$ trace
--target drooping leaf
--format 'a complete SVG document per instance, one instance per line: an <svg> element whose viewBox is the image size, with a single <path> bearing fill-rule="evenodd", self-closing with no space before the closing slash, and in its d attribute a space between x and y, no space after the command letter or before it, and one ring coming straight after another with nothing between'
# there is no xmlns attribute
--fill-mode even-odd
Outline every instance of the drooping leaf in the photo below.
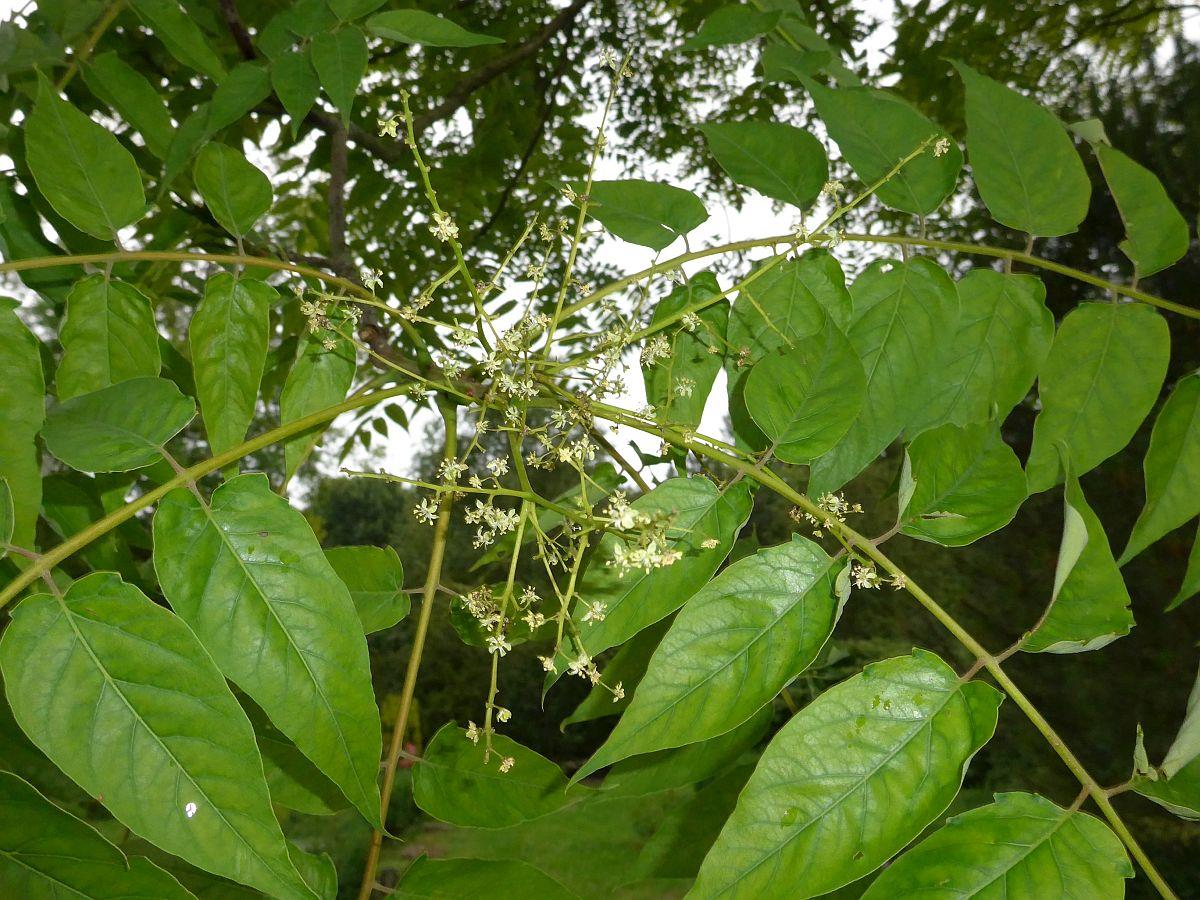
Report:
<svg viewBox="0 0 1200 900"><path fill-rule="evenodd" d="M1167 370L1170 342L1167 323L1152 307L1140 304L1084 303L1068 314L1062 322L1038 379L1042 409L1035 422L1032 448L1026 465L1030 493L1039 493L1062 481L1058 444L1066 444L1071 471L1078 476L1090 471L1127 444L1156 401Z"/></svg>
<svg viewBox="0 0 1200 900"><path fill-rule="evenodd" d="M131 4L140 17L176 60L207 76L215 82L219 82L225 75L225 70L218 55L208 42L199 26L179 5L175 0L132 0Z"/></svg>
<svg viewBox="0 0 1200 900"><path fill-rule="evenodd" d="M210 100L205 135L210 136L236 122L265 100L271 93L270 77L267 68L260 63L241 62L222 78Z"/></svg>
<svg viewBox="0 0 1200 900"><path fill-rule="evenodd" d="M238 279L222 271L205 283L205 295L193 315L188 331L198 398L210 446L216 455L242 442L253 418L265 363L269 336L269 309L277 295L274 289L263 282L245 278Z"/></svg>
<svg viewBox="0 0 1200 900"><path fill-rule="evenodd" d="M840 442L812 466L808 491L815 496L838 489L870 464L924 409L927 399L944 374L943 362L949 353L944 336L956 331L959 318L959 302L955 286L945 271L929 260L918 257L902 263L882 261L871 264L853 284L854 319L847 333L864 366L867 380L866 395L857 418Z"/></svg>
<svg viewBox="0 0 1200 900"><path fill-rule="evenodd" d="M45 420L45 384L38 341L14 311L20 306L16 301L0 297L0 407L3 411L4 427L0 429L0 477L8 482L13 510L12 543L33 550L36 524L41 506L42 486L40 464L35 439Z"/></svg>
<svg viewBox="0 0 1200 900"><path fill-rule="evenodd" d="M242 153L223 144L213 142L205 145L198 154L193 171L196 186L213 216L222 227L237 237L243 237L252 231L255 223L271 206L274 197L270 182L264 173L248 161Z"/></svg>
<svg viewBox="0 0 1200 900"><path fill-rule="evenodd" d="M365 36L356 26L346 26L335 31L318 34L311 43L311 59L322 86L345 124L349 124L356 92L365 73L369 60L369 52Z"/></svg>
<svg viewBox="0 0 1200 900"><path fill-rule="evenodd" d="M620 239L656 250L662 250L707 220L709 215L702 202L692 192L666 183L637 179L617 181L595 181L591 187L588 213Z"/></svg>
<svg viewBox="0 0 1200 900"><path fill-rule="evenodd" d="M379 799L376 777L381 751L379 720L372 689L365 635L348 591L331 568L304 516L271 490L265 475L245 474L220 485L206 504L187 489L177 489L164 498L154 518L154 565L162 590L170 605L193 630L219 666L342 791L369 822L378 823Z"/></svg>
<svg viewBox="0 0 1200 900"><path fill-rule="evenodd" d="M487 896L491 900L577 900L576 896L552 878L533 866L516 859L431 859L421 855L406 871L392 896L404 900L460 900L465 897Z"/></svg>
<svg viewBox="0 0 1200 900"><path fill-rule="evenodd" d="M1130 597L1113 556L1103 525L1088 504L1073 470L1067 477L1064 493L1064 527L1049 610L1042 622L1024 641L1022 649L1028 652L1072 653L1098 649L1129 632L1135 623L1130 608Z"/></svg>
<svg viewBox="0 0 1200 900"><path fill-rule="evenodd" d="M905 535L947 546L963 546L1002 528L1010 522L1027 496L1025 475L1016 454L1001 438L997 423L962 426L947 424L921 434L908 446L902 475L900 517Z"/></svg>
<svg viewBox="0 0 1200 900"><path fill-rule="evenodd" d="M168 109L158 90L141 72L124 62L114 50L93 57L80 71L89 89L141 134L149 150L160 159L164 159L170 145L174 129Z"/></svg>
<svg viewBox="0 0 1200 900"><path fill-rule="evenodd" d="M948 895L994 900L1019 897L1062 897L1123 898L1126 880L1135 872L1119 839L1102 821L1078 810L1063 809L1043 797L1022 793L997 793L994 803L948 819L947 824L898 858L877 878L863 895L863 900L888 900L899 897Z"/></svg>
<svg viewBox="0 0 1200 900"><path fill-rule="evenodd" d="M1138 517L1118 564L1123 565L1166 534L1200 514L1200 373L1192 373L1179 381L1157 417L1143 464L1146 488L1146 503Z"/></svg>
<svg viewBox="0 0 1200 900"><path fill-rule="evenodd" d="M272 87L290 118L293 136L297 134L300 126L315 102L320 90L320 81L307 51L303 52L288 50L272 60L270 72Z"/></svg>
<svg viewBox="0 0 1200 900"><path fill-rule="evenodd" d="M144 858L129 859L90 825L55 805L26 781L14 774L0 771L0 808L5 812L0 818L0 892L7 897L35 900L74 896L105 900L194 900L191 894L167 873Z"/></svg>
<svg viewBox="0 0 1200 900"><path fill-rule="evenodd" d="M380 13L369 19L366 26L369 31L384 39L435 47L469 47L505 43L502 39L489 35L468 31L450 20L418 9L400 9Z"/></svg>
<svg viewBox="0 0 1200 900"><path fill-rule="evenodd" d="M1002 422L1011 410L1026 397L1050 348L1054 334L1054 318L1045 305L1045 289L1041 281L1029 275L1000 273L990 269L972 269L957 285L961 308L958 328L951 339L945 366L925 407L906 427L911 435L947 422L963 426L987 421L993 417Z"/></svg>
<svg viewBox="0 0 1200 900"><path fill-rule="evenodd" d="M620 644L677 609L708 581L728 555L737 534L750 515L752 501L748 488L742 483L723 491L705 477L672 478L633 502L634 509L645 515L665 514L674 516L670 533L672 548L683 555L674 565L649 570L635 568L622 574L619 566L608 563L618 557L623 541L613 533L607 533L579 583L579 638L591 657ZM604 619L600 621L582 621L582 603L605 603ZM717 546L705 549L703 542L715 538Z"/></svg>
<svg viewBox="0 0 1200 900"><path fill-rule="evenodd" d="M310 815L330 815L350 808L349 802L335 784L331 781L280 731L271 723L265 712L248 698L240 697L244 709L253 726L272 802L280 806Z"/></svg>
<svg viewBox="0 0 1200 900"><path fill-rule="evenodd" d="M799 208L805 207L817 197L828 178L828 164L824 148L814 136L805 130L784 123L748 121L744 122L713 123L700 126L710 151L727 174L738 184L755 189L764 195Z"/></svg>
<svg viewBox="0 0 1200 900"><path fill-rule="evenodd" d="M722 735L749 719L813 661L829 637L847 593L835 585L843 564L828 557L816 544L795 535L790 543L762 550L729 566L688 601L655 651L631 703L606 742L574 776L572 782L624 758L693 743Z"/></svg>
<svg viewBox="0 0 1200 900"><path fill-rule="evenodd" d="M933 654L917 650L912 655L879 662L822 694L778 732L763 755L699 873L691 895L698 898L784 896L798 899L822 895L872 872L912 840L944 811L958 792L969 761L994 732L1001 695L985 683L960 681L953 670Z"/></svg>
<svg viewBox="0 0 1200 900"><path fill-rule="evenodd" d="M63 250L57 243L50 241L42 231L42 219L34 205L13 190L17 179L12 175L0 176L0 252L7 261L59 255ZM23 284L60 303L81 273L77 266L65 265L40 269L28 269L17 273Z"/></svg>
<svg viewBox="0 0 1200 900"><path fill-rule="evenodd" d="M56 373L57 397L64 400L135 378L158 376L161 366L159 337L150 300L134 286L96 274L79 281L68 296L66 314L60 333L63 354Z"/></svg>
<svg viewBox="0 0 1200 900"><path fill-rule="evenodd" d="M963 63L954 62L965 87L968 155L974 180L991 215L1002 224L1033 235L1052 237L1074 232L1087 213L1092 185L1066 128L1051 112L1025 96L979 73Z"/></svg>
<svg viewBox="0 0 1200 900"><path fill-rule="evenodd" d="M1159 776L1154 779L1134 777L1134 787L1136 791L1183 818L1200 820L1200 674L1198 674L1188 699L1184 720L1160 767Z"/></svg>
<svg viewBox="0 0 1200 900"><path fill-rule="evenodd" d="M834 446L848 430L858 413L866 391L866 380L863 367L852 345L832 320L828 320L822 333L794 340L792 347L768 353L752 369L746 379L744 397L749 414L775 447L775 455L785 462L804 463L821 455Z"/></svg>
<svg viewBox="0 0 1200 900"><path fill-rule="evenodd" d="M1134 264L1138 275L1144 277L1171 266L1186 254L1190 242L1187 223L1167 194L1159 178L1153 173L1106 143L1094 143L1094 148L1107 183L1119 210L1127 235L1119 247Z"/></svg>
<svg viewBox="0 0 1200 900"><path fill-rule="evenodd" d="M56 212L81 231L104 240L114 240L120 230L141 218L146 207L140 172L132 156L109 130L93 121L59 96L51 84L43 77L39 77L36 103L24 124L25 151L28 164L39 189Z"/></svg>
<svg viewBox="0 0 1200 900"><path fill-rule="evenodd" d="M654 406L659 417L664 421L695 429L700 424L707 398L723 361L724 349L721 341L726 331L729 308L728 301L719 301L696 313L701 323L692 330L679 326L670 337L671 356L652 365L643 364L642 369L648 403ZM653 325L680 314L685 310L721 293L716 277L708 272L700 272L656 304L651 321Z"/></svg>
<svg viewBox="0 0 1200 900"><path fill-rule="evenodd" d="M350 339L333 330L324 330L316 334L306 331L300 340L296 359L284 383L280 398L280 424L287 424L306 415L343 401L352 384L356 368L356 349ZM290 478L312 451L329 424L324 422L284 441L286 478ZM344 330L352 327L352 323L337 317L336 312L332 321ZM326 346L326 341L333 342L331 347Z"/></svg>
<svg viewBox="0 0 1200 900"><path fill-rule="evenodd" d="M1173 609L1200 592L1200 531L1198 531L1190 552L1184 576L1179 591L1168 605L1167 610Z"/></svg>
<svg viewBox="0 0 1200 900"><path fill-rule="evenodd" d="M699 50L710 47L743 43L768 33L778 24L781 15L779 11L761 11L744 3L733 3L718 8L706 18L697 32L682 45L683 50Z"/></svg>
<svg viewBox="0 0 1200 900"><path fill-rule="evenodd" d="M735 763L765 735L775 713L768 703L738 726L719 736L677 748L657 751L622 760L614 765L604 780L601 790L617 792L624 796L653 793L687 786L712 778Z"/></svg>
<svg viewBox="0 0 1200 900"><path fill-rule="evenodd" d="M54 406L48 412L42 433L47 449L68 466L84 472L120 472L144 467L161 460L163 446L193 419L196 411L194 401L182 394L173 382L158 377L143 377L122 382L94 392L77 396Z"/></svg>
<svg viewBox="0 0 1200 900"><path fill-rule="evenodd" d="M562 723L563 730L569 725L621 714L628 706L637 685L643 677L652 654L673 620L668 617L642 630L625 642L605 665L603 671L605 684L593 686L586 697ZM625 696L618 700L610 689L619 682L625 690Z"/></svg>
<svg viewBox="0 0 1200 900"><path fill-rule="evenodd" d="M567 780L556 764L500 733L492 736L493 756L486 759L484 746L468 739L464 730L452 723L441 727L412 771L414 803L434 818L456 825L489 828L502 828L540 817L558 809L575 797L566 792ZM512 758L514 762L509 772L501 773L499 767L503 758Z"/></svg>
<svg viewBox="0 0 1200 900"><path fill-rule="evenodd" d="M22 729L52 761L134 833L194 865L283 898L314 898L294 869L272 810L250 724L209 656L190 630L175 616L111 573L94 573L74 582L61 600L41 593L19 603L0 643L0 664L10 705Z"/></svg>
<svg viewBox="0 0 1200 900"><path fill-rule="evenodd" d="M403 567L399 557L394 549L368 546L349 546L325 549L324 553L328 561L349 592L363 626L367 634L392 627L408 615L410 608L409 596L403 593Z"/></svg>
<svg viewBox="0 0 1200 900"><path fill-rule="evenodd" d="M930 138L947 138L941 128L901 98L889 92L866 87L831 90L807 78L804 82L819 115L847 161L866 186L881 180L905 157ZM902 167L894 176L876 190L876 196L888 206L917 215L927 215L937 209L954 189L962 166L962 154L956 143L951 140L944 154L936 155L932 146Z"/></svg>

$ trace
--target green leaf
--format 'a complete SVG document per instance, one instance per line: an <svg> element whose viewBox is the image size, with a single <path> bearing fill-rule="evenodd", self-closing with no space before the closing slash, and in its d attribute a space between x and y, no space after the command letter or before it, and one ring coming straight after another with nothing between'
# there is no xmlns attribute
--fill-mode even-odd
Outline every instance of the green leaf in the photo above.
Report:
<svg viewBox="0 0 1200 900"><path fill-rule="evenodd" d="M712 778L733 764L760 741L770 727L774 714L771 704L766 704L740 725L719 736L673 749L662 750L622 760L614 765L604 780L601 790L618 792L624 796L654 793L686 786ZM607 678L610 667L606 667L604 673Z"/></svg>
<svg viewBox="0 0 1200 900"><path fill-rule="evenodd" d="M682 44L683 51L700 50L709 47L743 43L768 33L778 24L782 13L775 11L759 11L745 4L735 3L718 8L705 19L698 32Z"/></svg>
<svg viewBox="0 0 1200 900"><path fill-rule="evenodd" d="M403 591L403 565L392 547L353 546L330 548L324 551L327 560L348 590L366 634L390 628L406 617L410 610L410 599Z"/></svg>
<svg viewBox="0 0 1200 900"><path fill-rule="evenodd" d="M1058 444L1066 444L1071 471L1080 476L1125 447L1156 402L1165 377L1170 351L1170 337L1166 321L1152 307L1140 304L1084 303L1068 314L1062 322L1039 376L1039 392L1042 408L1035 422L1032 448L1026 465L1030 493L1039 493L1062 481Z"/></svg>
<svg viewBox="0 0 1200 900"><path fill-rule="evenodd" d="M1023 642L1022 649L1028 652L1073 653L1099 649L1129 632L1134 625L1129 595L1111 551L1103 525L1088 504L1077 479L1072 472L1067 478L1064 493L1064 527L1049 609L1040 624Z"/></svg>
<svg viewBox="0 0 1200 900"><path fill-rule="evenodd" d="M671 566L646 571L637 567L622 576L618 567L610 565L623 541L613 533L606 533L580 581L578 608L579 639L591 657L619 644L678 609L711 578L728 554L738 533L749 517L753 501L744 483L723 491L705 477L670 478L630 504L644 515L673 515L670 532L672 548L683 556ZM600 601L607 606L603 621L582 621L582 604ZM719 543L708 550L701 545L711 538Z"/></svg>
<svg viewBox="0 0 1200 900"><path fill-rule="evenodd" d="M603 671L605 684L595 685L571 714L562 723L563 730L569 725L621 714L629 705L634 689L644 675L651 656L674 619L668 617L642 630L621 645L615 654L605 663ZM623 685L626 695L619 700L614 697L610 686L618 683Z"/></svg>
<svg viewBox="0 0 1200 900"><path fill-rule="evenodd" d="M400 42L436 47L470 47L504 43L503 39L489 35L469 31L441 16L414 9L398 9L374 15L366 24L367 29L379 37Z"/></svg>
<svg viewBox="0 0 1200 900"><path fill-rule="evenodd" d="M12 541L15 525L15 510L12 491L6 478L0 477L0 559L5 556Z"/></svg>
<svg viewBox="0 0 1200 900"><path fill-rule="evenodd" d="M3 411L4 427L0 429L0 477L8 481L14 516L11 540L15 545L30 549L35 547L35 530L42 499L41 467L35 441L45 419L45 387L39 343L15 312L20 305L15 301L0 296L0 407Z"/></svg>
<svg viewBox="0 0 1200 900"><path fill-rule="evenodd" d="M980 898L1027 897L1062 897L1123 898L1125 891L1124 879L1134 877L1134 870L1119 839L1098 819L1081 811L1063 809L1043 797L1022 793L997 793L994 803L948 819L947 824L894 861L863 894L863 900L889 900L896 897L959 896Z"/></svg>
<svg viewBox="0 0 1200 900"><path fill-rule="evenodd" d="M1020 274L1003 274L990 269L973 269L957 284L961 308L958 328L949 342L946 364L924 409L907 425L910 435L947 422L965 426L994 418L1002 422L1011 410L1026 397L1048 352L1054 336L1054 318L1045 305L1045 286L1036 277Z"/></svg>
<svg viewBox="0 0 1200 900"><path fill-rule="evenodd" d="M866 380L862 365L852 345L832 320L827 320L823 333L795 340L791 348L770 352L752 368L745 382L744 397L749 414L775 446L775 455L785 462L804 463L821 455L833 447L847 431L859 412L866 390Z"/></svg>
<svg viewBox="0 0 1200 900"><path fill-rule="evenodd" d="M52 761L134 833L196 866L284 898L314 897L293 868L282 833L274 817L251 727L210 657L182 621L112 573L96 573L73 582L62 599L43 594L29 597L18 605L0 643L0 664L10 705L21 728Z"/></svg>
<svg viewBox="0 0 1200 900"><path fill-rule="evenodd" d="M353 343L336 330L328 329L315 334L306 330L300 340L296 359L284 383L280 398L280 424L287 424L311 413L344 401L352 384L356 368L356 349ZM329 425L325 423L313 427L283 442L286 477L290 478L309 455ZM353 323L334 314L333 324L343 330L352 329ZM331 350L323 343L328 340L334 342Z"/></svg>
<svg viewBox="0 0 1200 900"><path fill-rule="evenodd" d="M254 729L272 802L280 806L310 815L330 815L350 808L350 804L335 784L331 781L280 731L271 723L265 712L248 698L239 697Z"/></svg>
<svg viewBox="0 0 1200 900"><path fill-rule="evenodd" d="M1127 237L1119 247L1134 264L1138 276L1146 277L1172 265L1186 254L1189 244L1188 225L1167 194L1159 178L1152 172L1105 143L1095 143L1093 147L1126 229Z"/></svg>
<svg viewBox="0 0 1200 900"><path fill-rule="evenodd" d="M373 694L365 635L348 592L326 560L305 518L271 489L263 474L240 475L216 488L208 505L184 488L165 496L154 518L154 566L166 599L209 651L222 671L263 709L277 727L340 788L368 821L378 824L379 797L376 779L381 751L379 719Z"/></svg>
<svg viewBox="0 0 1200 900"><path fill-rule="evenodd" d="M297 135L301 124L314 104L320 91L320 82L307 51L287 51L272 60L270 72L273 89L290 118L293 136Z"/></svg>
<svg viewBox="0 0 1200 900"><path fill-rule="evenodd" d="M878 261L866 269L853 284L854 319L847 333L863 364L867 379L866 396L857 418L839 444L812 466L808 492L814 496L838 489L872 462L923 410L931 393L944 377L944 363L949 351L944 336L955 332L959 318L959 303L955 286L945 271L928 259L917 257L906 262Z"/></svg>
<svg viewBox="0 0 1200 900"><path fill-rule="evenodd" d="M931 137L948 139L941 128L901 98L889 92L870 88L847 88L832 90L806 78L802 81L812 97L817 112L847 161L865 186L881 180L906 156ZM921 216L931 214L954 190L962 165L962 154L956 143L950 141L946 152L937 157L931 147L905 165L874 193L883 203L893 208Z"/></svg>
<svg viewBox="0 0 1200 900"><path fill-rule="evenodd" d="M843 564L829 558L816 544L795 535L790 543L762 550L729 566L687 602L656 650L626 712L604 744L572 778L573 783L607 765L638 754L677 747L722 735L749 719L813 661L829 637L848 591L835 583Z"/></svg>
<svg viewBox="0 0 1200 900"><path fill-rule="evenodd" d="M193 171L196 186L213 216L222 227L237 237L243 237L251 232L256 221L269 210L273 201L272 187L266 175L247 160L240 151L219 143L209 143L202 148L197 157Z"/></svg>
<svg viewBox="0 0 1200 900"><path fill-rule="evenodd" d="M967 148L972 171L978 190L991 215L1000 223L1033 235L1051 237L1073 232L1087 214L1092 187L1081 160L1065 127L1052 113L1034 101L958 62L953 62L964 83L966 102Z"/></svg>
<svg viewBox="0 0 1200 900"><path fill-rule="evenodd" d="M365 73L369 60L369 50L363 32L356 27L348 26L335 31L318 34L311 42L311 54L312 62L321 84L345 124L349 124L356 92Z"/></svg>
<svg viewBox="0 0 1200 900"><path fill-rule="evenodd" d="M16 774L0 771L0 807L5 813L0 819L0 891L7 897L35 900L78 895L95 900L187 900L194 897L167 873L143 858L129 859L90 825L58 807Z"/></svg>
<svg viewBox="0 0 1200 900"><path fill-rule="evenodd" d="M691 895L697 898L784 896L798 899L822 895L874 871L940 816L959 791L968 762L993 733L1002 696L985 683L960 681L953 670L933 654L915 649L912 655L879 662L822 694L780 730L767 748L700 871Z"/></svg>
<svg viewBox="0 0 1200 900"><path fill-rule="evenodd" d="M1200 514L1200 373L1193 373L1180 380L1159 413L1154 425L1144 463L1146 503L1138 517L1118 564L1123 565L1163 536Z"/></svg>
<svg viewBox="0 0 1200 900"><path fill-rule="evenodd" d="M1189 695L1184 721L1160 768L1162 776L1155 779L1135 778L1134 790L1181 817L1200 821L1200 672Z"/></svg>
<svg viewBox="0 0 1200 900"><path fill-rule="evenodd" d="M904 524L902 534L948 546L964 546L1000 529L1010 522L1027 496L1025 475L1015 453L1002 439L997 422L960 427L950 424L922 433L908 446L902 475L900 519Z"/></svg>
<svg viewBox="0 0 1200 900"><path fill-rule="evenodd" d="M182 394L173 382L154 377L143 377L130 380L59 403L49 410L42 433L47 449L68 466L84 472L119 472L145 467L161 460L164 444L181 431L195 416L195 402Z"/></svg>
<svg viewBox="0 0 1200 900"><path fill-rule="evenodd" d="M690 191L665 183L636 179L617 181L597 181L592 184L587 212L615 235L623 240L656 250L662 250L707 220L709 215L702 202Z"/></svg>
<svg viewBox="0 0 1200 900"><path fill-rule="evenodd" d="M383 4L386 0L329 0L329 7L341 21L349 21L372 12Z"/></svg>
<svg viewBox="0 0 1200 900"><path fill-rule="evenodd" d="M83 279L76 284L67 298L66 316L59 333L63 352L56 374L57 395L61 401L134 378L158 376L161 366L159 339L151 301L134 286L96 274Z"/></svg>
<svg viewBox="0 0 1200 900"><path fill-rule="evenodd" d="M211 135L236 122L266 99L271 92L270 76L266 67L258 63L244 62L239 64L223 78L211 97L205 135Z"/></svg>
<svg viewBox="0 0 1200 900"><path fill-rule="evenodd" d="M1200 671L1198 673L1187 702L1184 721L1165 757L1161 769L1169 777L1174 777L1193 761L1200 757Z"/></svg>
<svg viewBox="0 0 1200 900"><path fill-rule="evenodd" d="M503 828L540 817L558 809L576 796L567 792L567 779L556 764L501 734L492 736L493 755L487 758L484 746L468 739L464 730L451 723L440 728L412 770L414 802L425 812L438 819L455 825L488 828ZM510 771L501 774L499 767L503 758L512 758L514 763Z"/></svg>
<svg viewBox="0 0 1200 900"><path fill-rule="evenodd" d="M755 189L767 197L801 208L811 203L819 194L828 177L828 164L824 148L814 136L805 130L783 123L749 121L700 125L710 151L724 170L737 184Z"/></svg>
<svg viewBox="0 0 1200 900"><path fill-rule="evenodd" d="M1166 608L1168 610L1174 609L1195 595L1200 592L1200 531L1198 531L1190 552L1184 577L1178 592Z"/></svg>
<svg viewBox="0 0 1200 900"><path fill-rule="evenodd" d="M552 878L533 866L516 859L487 860L483 859L430 859L422 854L406 871L393 895L400 900L456 900L466 897L486 897L492 900L577 900L576 896Z"/></svg>
<svg viewBox="0 0 1200 900"><path fill-rule="evenodd" d="M210 446L215 455L241 443L254 416L269 341L269 310L277 295L274 289L263 282L245 278L239 279L223 271L210 278L205 284L205 295L193 315L189 328L189 340L199 402Z"/></svg>
<svg viewBox="0 0 1200 900"><path fill-rule="evenodd" d="M670 338L672 351L669 357L653 365L641 364L647 402L655 407L660 420L695 429L700 424L705 404L724 357L722 339L726 331L730 304L719 300L696 314L702 323L693 330L677 326ZM715 277L711 272L701 272L673 290L669 295L655 305L650 325L654 325L722 293Z"/></svg>
<svg viewBox="0 0 1200 900"><path fill-rule="evenodd" d="M140 72L123 61L114 50L93 57L80 71L89 89L141 134L150 152L160 159L165 159L174 131L169 111L157 88Z"/></svg>
<svg viewBox="0 0 1200 900"><path fill-rule="evenodd" d="M52 85L43 77L39 77L36 102L24 125L26 160L39 189L56 212L78 229L102 240L116 240L119 230L143 217L146 205L140 172L132 156L108 129L94 122L69 103L60 99Z"/></svg>
<svg viewBox="0 0 1200 900"><path fill-rule="evenodd" d="M224 77L225 71L220 59L208 42L196 21L183 10L175 0L132 0L131 4L141 19L162 42L175 59L218 82Z"/></svg>

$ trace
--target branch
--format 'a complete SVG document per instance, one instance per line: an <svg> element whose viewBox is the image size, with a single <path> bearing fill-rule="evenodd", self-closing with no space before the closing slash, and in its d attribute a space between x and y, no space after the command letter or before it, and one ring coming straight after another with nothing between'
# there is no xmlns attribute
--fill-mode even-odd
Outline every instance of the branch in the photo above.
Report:
<svg viewBox="0 0 1200 900"><path fill-rule="evenodd" d="M226 26L234 40L244 60L253 60L258 57L250 35L240 16L237 6L236 0L219 0L219 4Z"/></svg>

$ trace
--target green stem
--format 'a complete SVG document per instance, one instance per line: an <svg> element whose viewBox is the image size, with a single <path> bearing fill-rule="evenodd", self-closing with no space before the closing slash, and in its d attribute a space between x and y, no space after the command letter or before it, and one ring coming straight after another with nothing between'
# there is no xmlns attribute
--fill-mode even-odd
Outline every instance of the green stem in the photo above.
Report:
<svg viewBox="0 0 1200 900"><path fill-rule="evenodd" d="M88 526L48 551L6 585L0 593L0 609L17 596L23 589L64 560L145 509L151 507L170 492L240 459L246 455L331 420L342 413L374 404L405 393L411 385L406 384L352 398L275 428L211 458L186 469L161 485Z"/></svg>
<svg viewBox="0 0 1200 900"><path fill-rule="evenodd" d="M439 509L422 597L422 603L401 694L400 707L394 723L381 793L381 820L384 829L374 829L358 897L362 900L369 900L374 890L376 874L389 805L394 786L395 773L408 724L420 666L436 595L440 582L453 504L453 493L447 492L440 495ZM457 459L457 411L453 403L439 403L445 423L445 444L443 458L447 460Z"/></svg>

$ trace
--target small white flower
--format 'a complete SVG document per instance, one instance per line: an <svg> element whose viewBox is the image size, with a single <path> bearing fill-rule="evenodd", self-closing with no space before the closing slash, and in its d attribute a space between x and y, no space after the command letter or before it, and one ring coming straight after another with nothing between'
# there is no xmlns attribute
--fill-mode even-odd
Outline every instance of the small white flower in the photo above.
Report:
<svg viewBox="0 0 1200 900"><path fill-rule="evenodd" d="M513 647L501 634L494 634L488 636L486 643L489 653L496 654L501 657L505 656Z"/></svg>
<svg viewBox="0 0 1200 900"><path fill-rule="evenodd" d="M612 690L613 696L613 702L616 703L624 699L625 693L622 682L617 682Z"/></svg>
<svg viewBox="0 0 1200 900"><path fill-rule="evenodd" d="M499 771L506 774L511 770L515 763L515 759L512 757L504 757L501 761L499 768Z"/></svg>
<svg viewBox="0 0 1200 900"><path fill-rule="evenodd" d="M478 744L481 731L473 721L469 721L466 731L466 737L474 744Z"/></svg>
<svg viewBox="0 0 1200 900"><path fill-rule="evenodd" d="M510 721L512 714L509 709L501 707L496 707L496 717L498 722L502 723L506 723Z"/></svg>
<svg viewBox="0 0 1200 900"><path fill-rule="evenodd" d="M619 58L614 48L606 47L601 50L598 61L598 64L616 71L619 64Z"/></svg>
<svg viewBox="0 0 1200 900"><path fill-rule="evenodd" d="M717 538L710 537L701 542L701 547L704 549L714 549L719 546L720 542Z"/></svg>
<svg viewBox="0 0 1200 900"><path fill-rule="evenodd" d="M394 115L387 118L377 118L378 135L381 137L386 135L394 138L398 137L397 128L402 120L402 116Z"/></svg>
<svg viewBox="0 0 1200 900"><path fill-rule="evenodd" d="M438 503L431 498L426 498L416 505L413 509L413 514L420 523L427 524L432 524L438 520L439 516L438 507Z"/></svg>
<svg viewBox="0 0 1200 900"><path fill-rule="evenodd" d="M947 153L951 147L951 143L948 137L943 136L936 141L933 148L935 157L941 157Z"/></svg>
<svg viewBox="0 0 1200 900"><path fill-rule="evenodd" d="M382 273L380 269L365 268L362 273L361 278L363 285L368 289L374 291L381 287L383 283L382 278Z"/></svg>
<svg viewBox="0 0 1200 900"><path fill-rule="evenodd" d="M604 621L606 615L607 605L601 600L585 602L586 611L582 618L584 622L600 622Z"/></svg>
<svg viewBox="0 0 1200 900"><path fill-rule="evenodd" d="M434 225L430 226L430 232L436 236L440 241L446 242L457 238L459 234L459 229L448 214L444 212L439 212L434 214Z"/></svg>
<svg viewBox="0 0 1200 900"><path fill-rule="evenodd" d="M677 396L683 398L690 398L693 394L696 383L694 379L688 377L680 376L675 381L673 388L673 393Z"/></svg>
<svg viewBox="0 0 1200 900"><path fill-rule="evenodd" d="M509 467L508 460L502 457L498 457L487 462L486 466L493 476L498 477L507 474Z"/></svg>
<svg viewBox="0 0 1200 900"><path fill-rule="evenodd" d="M558 672L554 658L550 656L540 656L538 657L544 671L553 673Z"/></svg>
<svg viewBox="0 0 1200 900"><path fill-rule="evenodd" d="M863 565L857 562L853 564L851 575L855 587L867 589L876 589L880 587L881 581L877 571L873 565Z"/></svg>

